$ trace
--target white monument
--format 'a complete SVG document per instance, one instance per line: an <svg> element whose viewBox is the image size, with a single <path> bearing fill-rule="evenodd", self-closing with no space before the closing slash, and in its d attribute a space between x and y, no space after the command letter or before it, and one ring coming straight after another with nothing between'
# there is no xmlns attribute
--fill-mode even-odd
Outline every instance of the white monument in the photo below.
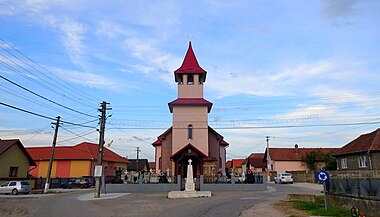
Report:
<svg viewBox="0 0 380 217"><path fill-rule="evenodd" d="M207 197L211 197L211 191L196 191L195 189L195 185L193 177L193 172L192 163L191 165L192 160L190 158L188 161L189 163L187 169L187 175L185 183L185 191L172 191L168 193L168 198L172 199L179 198L190 198Z"/></svg>

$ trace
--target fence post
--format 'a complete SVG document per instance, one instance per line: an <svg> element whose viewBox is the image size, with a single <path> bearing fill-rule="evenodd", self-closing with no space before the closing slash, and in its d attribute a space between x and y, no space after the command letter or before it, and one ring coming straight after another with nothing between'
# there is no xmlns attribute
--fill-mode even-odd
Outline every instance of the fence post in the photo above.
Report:
<svg viewBox="0 0 380 217"><path fill-rule="evenodd" d="M371 180L373 179L369 178L368 181L369 185L369 189L368 196L376 196L375 193L375 192L372 185L372 181Z"/></svg>
<svg viewBox="0 0 380 217"><path fill-rule="evenodd" d="M181 191L182 186L182 182L181 175L177 175L177 184L179 188L179 191Z"/></svg>
<svg viewBox="0 0 380 217"><path fill-rule="evenodd" d="M202 191L203 189L204 180L204 176L202 175L200 175L199 186L200 189L198 190Z"/></svg>
<svg viewBox="0 0 380 217"><path fill-rule="evenodd" d="M358 177L357 182L358 197L359 196L361 196L360 187L360 180Z"/></svg>
<svg viewBox="0 0 380 217"><path fill-rule="evenodd" d="M235 182L235 176L233 175L231 175L231 184L233 184L234 186Z"/></svg>

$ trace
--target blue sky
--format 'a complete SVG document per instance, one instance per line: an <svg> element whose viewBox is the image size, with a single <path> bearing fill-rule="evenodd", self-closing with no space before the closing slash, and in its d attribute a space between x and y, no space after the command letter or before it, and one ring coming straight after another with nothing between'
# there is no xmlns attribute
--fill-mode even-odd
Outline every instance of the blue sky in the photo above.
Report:
<svg viewBox="0 0 380 217"><path fill-rule="evenodd" d="M171 115L166 104L178 97L173 73L181 64L190 39L200 65L208 72L205 87L205 98L215 104L209 116L209 124L220 132L230 144L227 153L227 158L242 158L253 152L263 152L265 147L265 136L271 136L270 147L292 147L297 143L301 147L341 147L361 134L373 131L380 126L380 92L378 86L380 79L380 2L374 0L298 1L143 1L109 1L105 2L60 0L56 1L40 0L12 1L0 0L0 73L2 77L55 102L77 111L77 113L37 97L4 79L0 79L0 102L50 117L62 116L62 120L85 124L94 128L73 127L64 123L59 132L58 145L73 145L84 140L97 143L98 137L96 130L99 103L104 100L110 103L112 117L107 119L106 141L114 140L111 149L123 156L134 158L136 145L141 148L143 157L153 160L154 150L150 144L171 124ZM53 131L50 120L24 113L4 106L0 106L0 139L19 138L25 146L42 146L51 145Z"/></svg>

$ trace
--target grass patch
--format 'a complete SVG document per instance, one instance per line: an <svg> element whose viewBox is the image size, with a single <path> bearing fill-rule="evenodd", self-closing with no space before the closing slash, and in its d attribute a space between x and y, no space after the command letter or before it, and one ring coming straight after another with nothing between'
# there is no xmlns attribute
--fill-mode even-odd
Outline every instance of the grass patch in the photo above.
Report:
<svg viewBox="0 0 380 217"><path fill-rule="evenodd" d="M296 209L303 210L307 212L312 215L325 216L331 216L344 217L351 216L351 215L350 211L335 207L329 206L327 211L325 211L323 196L322 199L317 197L315 202L307 202L297 201L293 202L293 207Z"/></svg>

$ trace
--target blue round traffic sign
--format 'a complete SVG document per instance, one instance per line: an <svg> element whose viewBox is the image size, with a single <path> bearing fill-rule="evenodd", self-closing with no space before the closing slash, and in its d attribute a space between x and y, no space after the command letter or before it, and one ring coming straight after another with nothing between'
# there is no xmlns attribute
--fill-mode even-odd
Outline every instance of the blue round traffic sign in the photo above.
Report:
<svg viewBox="0 0 380 217"><path fill-rule="evenodd" d="M330 181L329 180L329 175L327 171L323 170L319 170L316 174L316 179L317 177L318 181L322 183Z"/></svg>

